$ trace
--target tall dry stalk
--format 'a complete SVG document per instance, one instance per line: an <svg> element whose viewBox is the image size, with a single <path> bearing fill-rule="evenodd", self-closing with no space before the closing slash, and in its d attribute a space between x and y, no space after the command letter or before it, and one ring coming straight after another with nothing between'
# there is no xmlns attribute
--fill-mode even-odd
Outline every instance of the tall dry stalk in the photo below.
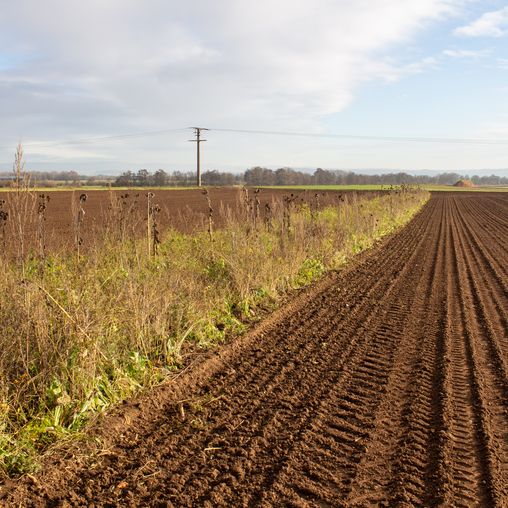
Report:
<svg viewBox="0 0 508 508"><path fill-rule="evenodd" d="M270 232L272 231L272 211L273 201L271 206L270 203L266 203L265 206L264 224L267 231Z"/></svg>
<svg viewBox="0 0 508 508"><path fill-rule="evenodd" d="M6 254L6 227L8 219L8 212L5 208L6 202L5 200L0 200L0 243L2 247L2 254Z"/></svg>
<svg viewBox="0 0 508 508"><path fill-rule="evenodd" d="M241 209L243 212L245 221L246 219L247 221L249 217L250 205L249 192L248 188L244 186L243 188L242 186L241 205Z"/></svg>
<svg viewBox="0 0 508 508"><path fill-rule="evenodd" d="M82 238L85 214L84 205L88 198L88 195L85 193L81 193L77 201L74 197L74 193L73 193L71 202L73 218L74 234L74 241L77 253L79 258L81 247L83 243L83 236Z"/></svg>
<svg viewBox="0 0 508 508"><path fill-rule="evenodd" d="M9 211L8 213L14 234L13 240L17 250L18 260L24 260L27 252L28 232L34 216L35 198L35 194L30 187L30 176L25 169L23 145L18 144L16 150L13 171L12 192L8 197Z"/></svg>
<svg viewBox="0 0 508 508"><path fill-rule="evenodd" d="M42 260L45 256L46 245L45 231L46 211L50 198L49 194L41 194L38 196L37 213L37 236L38 244L39 256Z"/></svg>
<svg viewBox="0 0 508 508"><path fill-rule="evenodd" d="M155 255L157 252L157 248L160 243L160 234L157 221L157 216L161 210L160 206L154 202L155 193L149 192L147 195L147 248L148 256Z"/></svg>
<svg viewBox="0 0 508 508"><path fill-rule="evenodd" d="M133 194L127 192L119 195L110 188L108 192L108 204L105 216L105 221L107 234L111 239L119 240L123 243L136 237L136 233L139 233L139 229L140 223L145 219L139 208L138 204L139 193ZM147 210L147 217L149 214L149 210Z"/></svg>
<svg viewBox="0 0 508 508"><path fill-rule="evenodd" d="M260 214L260 201L259 196L260 190L258 187L254 192L254 197L252 209L252 219L254 231L258 229L259 218Z"/></svg>
<svg viewBox="0 0 508 508"><path fill-rule="evenodd" d="M208 210L208 234L211 241L213 238L213 209L209 193L207 189L203 189L203 193L207 202Z"/></svg>

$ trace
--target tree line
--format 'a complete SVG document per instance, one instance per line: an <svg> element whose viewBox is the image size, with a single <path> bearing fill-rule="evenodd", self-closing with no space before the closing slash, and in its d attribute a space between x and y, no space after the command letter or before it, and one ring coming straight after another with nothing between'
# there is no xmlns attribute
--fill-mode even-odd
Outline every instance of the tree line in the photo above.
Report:
<svg viewBox="0 0 508 508"><path fill-rule="evenodd" d="M452 172L447 172L436 175L411 175L404 172L370 175L340 170L326 170L319 167L312 173L286 168L281 168L274 170L261 167L253 167L240 174L236 174L214 170L202 172L202 185L217 186L223 186L241 184L252 186L316 185L348 185L371 184L393 185L400 184L424 184L451 185L462 179L469 179L476 185L508 185L508 177L501 177L496 175L484 176L475 175L471 176ZM176 171L168 173L161 169L152 173L145 169L136 172L128 171L118 176L114 182L113 186L195 186L196 178L195 172L186 172Z"/></svg>
<svg viewBox="0 0 508 508"><path fill-rule="evenodd" d="M114 186L125 186L129 187L134 186L148 187L169 186L194 186L196 183L196 172L185 172L179 171L169 172L159 169L152 173L145 169L142 169L136 172L127 171L118 176L113 183ZM217 171L216 170L202 172L202 184L212 186L225 186L243 183L243 175Z"/></svg>
<svg viewBox="0 0 508 508"><path fill-rule="evenodd" d="M202 185L213 186L246 185L251 186L322 185L343 185L376 184L388 185L405 184L424 184L451 185L462 179L469 179L477 186L508 185L508 178L495 175L485 176L459 174L455 172L446 172L435 175L413 175L403 172L399 172L380 174L363 174L352 171L317 169L312 172L306 172L285 167L274 170L257 166L246 170L242 173L233 173L214 170L209 170L202 173ZM80 175L77 171L60 171L28 172L31 178L32 184L41 186L58 184L67 185L94 184L110 184L114 186L131 187L194 186L196 182L195 172L176 171L170 172L161 169L151 172L146 169L141 169L137 171L126 171L115 177L101 177ZM0 173L0 186L9 186L12 179L12 173Z"/></svg>
<svg viewBox="0 0 508 508"><path fill-rule="evenodd" d="M72 171L26 171L33 185L43 186L52 183L59 182L65 185L76 185L83 181L87 181L92 177L80 175L77 171L70 170ZM12 172L0 172L0 185L5 187L9 185L13 176Z"/></svg>
<svg viewBox="0 0 508 508"><path fill-rule="evenodd" d="M24 172L29 179L30 186L35 187L77 186L84 185L107 185L115 180L116 176L100 175L83 175L74 170L60 171L28 171ZM0 172L0 186L5 188L10 186L13 180L13 171L9 172Z"/></svg>

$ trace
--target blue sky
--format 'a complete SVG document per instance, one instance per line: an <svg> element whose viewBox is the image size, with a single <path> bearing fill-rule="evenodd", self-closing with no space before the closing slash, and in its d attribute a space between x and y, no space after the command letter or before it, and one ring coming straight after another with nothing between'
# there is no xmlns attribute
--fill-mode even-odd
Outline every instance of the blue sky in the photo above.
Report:
<svg viewBox="0 0 508 508"><path fill-rule="evenodd" d="M0 1L0 156L1 168L8 169L17 141L25 143L27 166L33 169L75 169L88 173L141 168L194 169L194 149L184 128L194 124L210 128L202 157L205 169L241 170L254 165L356 169L459 171L471 172L489 169L508 175L508 155L508 3L500 1L448 0L257 0L197 0L188 4L171 0L92 0ZM507 139L507 144L451 144L258 135L220 132L212 128L223 128L378 136ZM84 143L59 143L64 141L166 129L183 129L157 135Z"/></svg>

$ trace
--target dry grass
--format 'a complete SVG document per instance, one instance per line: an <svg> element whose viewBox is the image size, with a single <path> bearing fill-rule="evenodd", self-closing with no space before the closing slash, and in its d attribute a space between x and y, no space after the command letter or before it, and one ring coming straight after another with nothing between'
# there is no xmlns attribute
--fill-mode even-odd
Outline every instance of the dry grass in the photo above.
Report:
<svg viewBox="0 0 508 508"><path fill-rule="evenodd" d="M79 430L89 415L131 395L142 387L153 385L184 364L190 351L217 345L228 335L242 333L249 322L255 320L261 308L273 306L288 290L309 284L326 270L338 267L350 257L409 220L428 198L427 192L406 189L398 190L369 200L347 195L333 207L295 205L289 198L271 203L261 219L257 195L243 194L244 214L236 217L228 210L215 211L209 200L210 213L201 233L186 235L170 229L161 236L157 228L156 197L152 197L147 212L147 238L136 240L128 232L135 229L121 204L111 210L109 233L84 253L80 252L80 208L76 210L76 252L65 255L45 255L42 249L37 256L27 257L21 242L18 260L0 258L0 475L15 475L35 468L37 454L60 436ZM217 230L212 227L214 213L225 214L228 226ZM32 197L28 194L19 200L22 207L29 207ZM14 229L22 233L23 224L18 217Z"/></svg>

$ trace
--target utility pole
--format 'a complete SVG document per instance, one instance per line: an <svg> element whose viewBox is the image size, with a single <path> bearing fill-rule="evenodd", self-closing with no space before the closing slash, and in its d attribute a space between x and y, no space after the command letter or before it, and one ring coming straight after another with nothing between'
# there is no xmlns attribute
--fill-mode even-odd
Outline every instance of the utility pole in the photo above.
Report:
<svg viewBox="0 0 508 508"><path fill-rule="evenodd" d="M194 142L196 143L197 151L197 186L201 188L201 180L200 157L200 143L206 141L205 139L201 139L201 131L204 130L210 130L206 128L196 127L192 127L190 128L195 130L194 131L196 138L197 139L189 140L190 142Z"/></svg>

